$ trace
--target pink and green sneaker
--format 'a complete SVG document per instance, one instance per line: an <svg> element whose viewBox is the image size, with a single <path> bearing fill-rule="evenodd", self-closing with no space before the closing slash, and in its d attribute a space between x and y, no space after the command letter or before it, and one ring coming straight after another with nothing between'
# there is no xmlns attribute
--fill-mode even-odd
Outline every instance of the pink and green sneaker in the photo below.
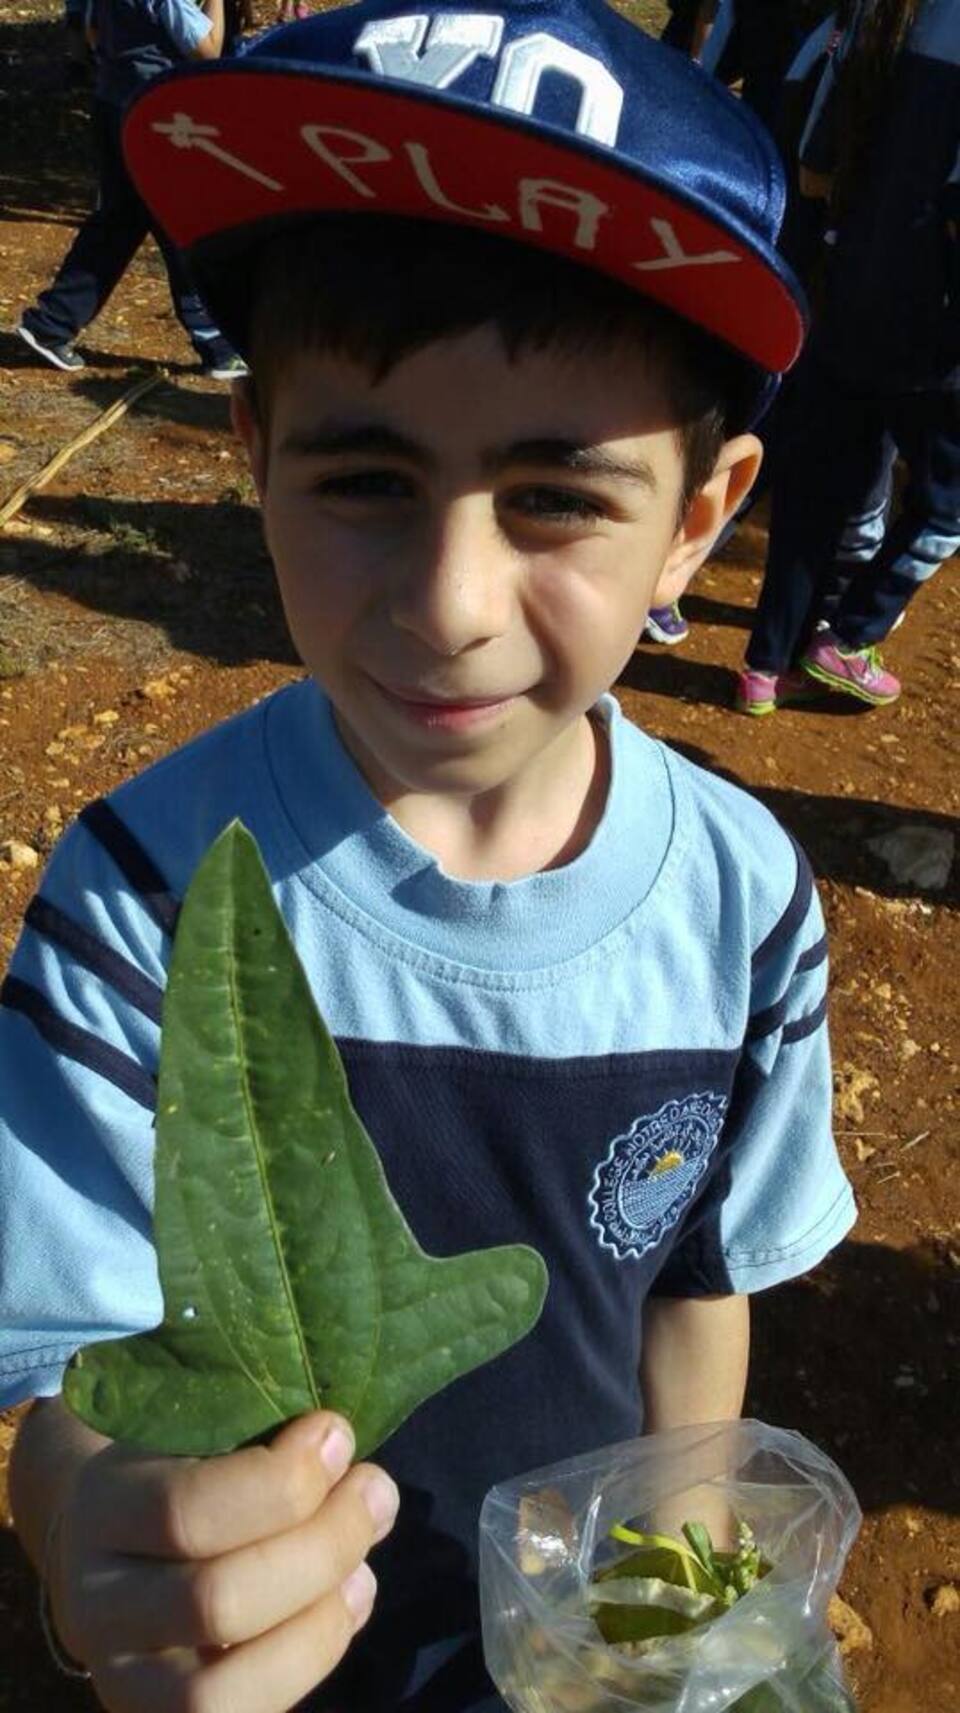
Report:
<svg viewBox="0 0 960 1713"><path fill-rule="evenodd" d="M813 687L803 673L795 670L778 673L768 673L746 667L739 675L735 699L736 711L756 717L773 713L778 706L808 699L815 693Z"/></svg>
<svg viewBox="0 0 960 1713"><path fill-rule="evenodd" d="M901 693L901 682L884 668L877 647L873 645L857 649L847 649L829 628L817 632L801 661L802 668L809 676L833 689L852 696L872 706L882 706L894 702Z"/></svg>

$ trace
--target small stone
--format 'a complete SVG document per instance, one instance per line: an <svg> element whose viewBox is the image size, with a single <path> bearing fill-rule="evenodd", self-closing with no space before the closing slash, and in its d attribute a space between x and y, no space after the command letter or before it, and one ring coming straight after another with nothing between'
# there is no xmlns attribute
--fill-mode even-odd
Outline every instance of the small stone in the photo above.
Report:
<svg viewBox="0 0 960 1713"><path fill-rule="evenodd" d="M867 840L867 845L885 864L896 882L933 890L942 890L948 883L956 849L955 835L951 830L926 823L915 823Z"/></svg>
<svg viewBox="0 0 960 1713"><path fill-rule="evenodd" d="M138 693L145 699L151 701L160 701L169 699L176 694L175 687L167 677L159 677L145 681Z"/></svg>
<svg viewBox="0 0 960 1713"><path fill-rule="evenodd" d="M33 847L20 840L11 839L0 843L0 860L8 864L13 868L22 870L33 869L39 866L40 858L38 851Z"/></svg>
<svg viewBox="0 0 960 1713"><path fill-rule="evenodd" d="M838 1116L860 1126L864 1120L864 1110L862 1100L863 1095L879 1096L879 1085L875 1076L870 1072L860 1069L850 1062L844 1062L834 1073L835 1104Z"/></svg>
<svg viewBox="0 0 960 1713"><path fill-rule="evenodd" d="M909 1059L916 1055L920 1050L918 1043L909 1037L905 1037L900 1043L900 1048L901 1056Z"/></svg>
<svg viewBox="0 0 960 1713"><path fill-rule="evenodd" d="M121 717L115 709L106 709L95 713L93 717L96 724L103 725L111 725L117 723Z"/></svg>
<svg viewBox="0 0 960 1713"><path fill-rule="evenodd" d="M877 1151L876 1147L857 1136L854 1140L854 1147L858 1162L862 1164L875 1155Z"/></svg>
<svg viewBox="0 0 960 1713"><path fill-rule="evenodd" d="M827 1616L830 1627L836 1637L841 1655L845 1657L854 1652L873 1648L873 1633L865 1622L839 1595L835 1594L830 1599Z"/></svg>
<svg viewBox="0 0 960 1713"><path fill-rule="evenodd" d="M62 812L60 806L55 803L44 809L43 816L44 823L50 826L58 826L62 821Z"/></svg>
<svg viewBox="0 0 960 1713"><path fill-rule="evenodd" d="M48 744L45 749L45 755L52 758L61 756L65 753L66 745L62 742L56 741Z"/></svg>
<svg viewBox="0 0 960 1713"><path fill-rule="evenodd" d="M934 1617L943 1618L957 1613L960 1609L960 1589L955 1582L945 1582L929 1592L927 1597L931 1612Z"/></svg>

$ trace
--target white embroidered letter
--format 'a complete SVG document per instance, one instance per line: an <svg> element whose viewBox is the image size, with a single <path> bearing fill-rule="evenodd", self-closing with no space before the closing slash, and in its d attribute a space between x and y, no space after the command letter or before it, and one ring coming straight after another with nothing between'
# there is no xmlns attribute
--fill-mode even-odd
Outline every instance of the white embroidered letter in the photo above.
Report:
<svg viewBox="0 0 960 1713"><path fill-rule="evenodd" d="M479 57L495 58L503 33L503 18L492 14L448 13L435 16L427 39L429 16L417 14L366 23L354 44L354 53L366 57L372 70L382 75L439 89L447 87L463 74Z"/></svg>
<svg viewBox="0 0 960 1713"><path fill-rule="evenodd" d="M697 265L708 265L737 262L741 258L733 252L722 250L700 253L687 253L682 248L671 223L664 219L652 218L649 223L660 241L664 254L651 260L635 262L631 266L637 271L666 271Z"/></svg>
<svg viewBox="0 0 960 1713"><path fill-rule="evenodd" d="M574 213L578 219L573 240L577 248L590 251L595 249L598 225L601 218L609 212L609 206L590 193L573 186L550 180L524 178L519 181L518 192L521 223L528 230L542 232L541 208L558 209Z"/></svg>
<svg viewBox="0 0 960 1713"><path fill-rule="evenodd" d="M170 122L154 122L150 128L156 132L167 137L172 145L180 149L198 149L268 189L278 192L284 188L278 181L266 175L245 161L223 149L213 140L221 134L216 126L198 124L188 115L177 111Z"/></svg>
<svg viewBox="0 0 960 1713"><path fill-rule="evenodd" d="M476 208L468 208L454 201L447 196L437 181L427 148L420 143L406 142L404 146L413 166L417 179L430 201L440 207L475 220L501 222L509 220L509 215L504 209L492 204L484 204Z"/></svg>
<svg viewBox="0 0 960 1713"><path fill-rule="evenodd" d="M576 127L577 132L599 143L611 145L616 143L624 97L623 88L601 62L545 32L539 32L512 42L503 53L491 99L493 103L522 114L533 114L541 77L547 72L555 72L574 79L582 88Z"/></svg>
<svg viewBox="0 0 960 1713"><path fill-rule="evenodd" d="M333 126L312 124L301 127L301 134L310 149L317 155L360 196L376 200L376 192L361 180L350 168L355 165L382 163L391 159L391 151L378 141L363 134ZM358 145L359 153L337 152L323 138L344 140L348 145Z"/></svg>

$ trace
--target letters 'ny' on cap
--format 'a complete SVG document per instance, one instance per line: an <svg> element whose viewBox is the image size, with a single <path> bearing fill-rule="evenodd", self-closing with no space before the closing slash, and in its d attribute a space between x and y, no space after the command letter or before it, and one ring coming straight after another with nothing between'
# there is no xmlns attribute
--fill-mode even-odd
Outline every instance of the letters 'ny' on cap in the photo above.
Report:
<svg viewBox="0 0 960 1713"><path fill-rule="evenodd" d="M174 243L188 252L210 307L240 351L245 345L242 253L268 230L317 213L372 212L472 225L550 251L609 275L697 324L771 377L788 369L799 353L805 326L803 294L775 248L784 206L783 174L774 145L753 112L684 56L643 33L602 0L512 0L460 10L404 6L402 0L366 0L264 33L240 58L194 64L150 83L130 108L125 127L126 160L142 196Z"/></svg>

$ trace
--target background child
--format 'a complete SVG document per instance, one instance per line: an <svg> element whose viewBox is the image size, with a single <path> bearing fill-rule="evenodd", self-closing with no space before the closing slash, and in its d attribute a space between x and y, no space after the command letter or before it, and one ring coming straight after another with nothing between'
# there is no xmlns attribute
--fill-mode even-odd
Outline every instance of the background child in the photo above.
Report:
<svg viewBox="0 0 960 1713"><path fill-rule="evenodd" d="M769 549L765 579L738 689L738 704L745 713L768 713L777 703L782 674L799 660L811 677L870 706L892 702L900 693L900 681L884 667L875 647L894 628L918 589L960 545L960 243L960 12L944 0L871 0L855 9L843 47L831 60L800 151L809 190L830 195L828 250L814 331L775 462ZM890 522L893 464L898 452L906 464L906 482L896 517Z"/></svg>
<svg viewBox="0 0 960 1713"><path fill-rule="evenodd" d="M374 1713L503 1713L482 1666L476 1579L477 1512L492 1482L601 1443L741 1411L749 1338L747 1294L807 1269L849 1229L854 1208L831 1138L823 924L807 862L758 802L682 760L626 722L610 694L652 605L676 599L756 473L757 439L740 430L802 339L802 304L773 247L783 199L774 152L753 118L717 85L594 0L521 0L485 14L410 18L381 3L347 8L254 45L239 66L157 84L133 108L125 141L138 184L252 369L235 399L288 621L309 676L189 745L81 816L50 865L6 981L0 1013L0 1160L10 1213L1 1229L5 1397L44 1397L20 1433L11 1476L17 1529L48 1577L56 1625L108 1708L287 1708L325 1677L348 1633L342 1580L390 1524L394 1490L366 1468L330 1491L313 1417L288 1427L273 1445L190 1466L107 1446L67 1416L58 1400L64 1362L79 1344L159 1320L149 1222L159 1010L178 902L211 838L236 815L255 833L296 947L343 1055L352 1096L419 1242L435 1255L520 1239L541 1249L552 1277L542 1321L515 1349L430 1400L381 1448L380 1461L402 1493L399 1523L377 1552L378 1613L314 1705Z"/></svg>
<svg viewBox="0 0 960 1713"><path fill-rule="evenodd" d="M96 45L96 71L92 123L98 178L97 204L82 224L52 283L24 314L17 332L42 359L61 370L74 371L86 366L73 343L77 335L99 314L149 232L155 237L166 265L173 307L207 374L216 379L234 379L244 368L213 323L197 292L181 255L151 218L128 175L120 143L123 110L135 93L152 79L185 60L217 58L224 46L224 0L92 0L89 18Z"/></svg>

